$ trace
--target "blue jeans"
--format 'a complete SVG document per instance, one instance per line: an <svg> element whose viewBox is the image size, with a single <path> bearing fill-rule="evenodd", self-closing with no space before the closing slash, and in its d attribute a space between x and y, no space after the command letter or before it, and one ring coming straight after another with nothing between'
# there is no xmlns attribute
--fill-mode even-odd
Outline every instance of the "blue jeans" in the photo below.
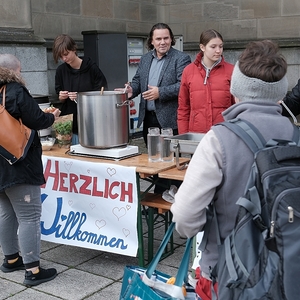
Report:
<svg viewBox="0 0 300 300"><path fill-rule="evenodd" d="M0 242L2 250L5 256L9 256L18 253L20 250L26 269L39 266L40 255L41 233L40 221L42 204L41 203L41 193L40 186L37 186L25 184L17 184L0 192Z"/></svg>

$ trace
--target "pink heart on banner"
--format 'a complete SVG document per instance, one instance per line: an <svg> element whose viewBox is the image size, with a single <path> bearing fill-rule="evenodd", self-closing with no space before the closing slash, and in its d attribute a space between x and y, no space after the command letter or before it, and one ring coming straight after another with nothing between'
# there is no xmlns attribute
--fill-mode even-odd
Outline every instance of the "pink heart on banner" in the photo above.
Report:
<svg viewBox="0 0 300 300"><path fill-rule="evenodd" d="M126 210L125 208L121 208L115 207L112 212L113 212L113 213L118 219L118 220L122 217L126 215Z"/></svg>
<svg viewBox="0 0 300 300"><path fill-rule="evenodd" d="M112 176L116 174L116 170L113 168L107 168L107 171L108 175Z"/></svg>
<svg viewBox="0 0 300 300"><path fill-rule="evenodd" d="M95 224L98 228L99 229L100 229L106 225L106 222L103 220L97 220L96 219Z"/></svg>
<svg viewBox="0 0 300 300"><path fill-rule="evenodd" d="M130 233L131 232L127 229L123 228L123 230L122 230L124 235L125 235L126 238Z"/></svg>
<svg viewBox="0 0 300 300"><path fill-rule="evenodd" d="M64 165L67 171L69 172L71 168L73 163L72 162L68 162L64 161Z"/></svg>

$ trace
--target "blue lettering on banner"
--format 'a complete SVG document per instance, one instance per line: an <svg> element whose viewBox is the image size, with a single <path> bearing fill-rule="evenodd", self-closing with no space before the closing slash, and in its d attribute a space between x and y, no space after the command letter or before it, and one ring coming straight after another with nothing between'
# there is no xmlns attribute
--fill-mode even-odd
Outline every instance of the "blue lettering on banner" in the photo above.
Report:
<svg viewBox="0 0 300 300"><path fill-rule="evenodd" d="M44 235L49 235L54 234L56 238L60 238L68 240L76 240L81 242L85 242L103 246L113 248L118 248L124 250L128 248L123 239L118 239L114 237L110 239L104 235L99 235L95 233L84 231L81 230L82 225L86 222L87 216L85 213L70 211L67 217L61 214L63 202L63 197L57 197L57 207L53 222L49 229L44 227L44 221L41 221L41 233ZM47 199L48 195L44 193L41 196L42 203Z"/></svg>

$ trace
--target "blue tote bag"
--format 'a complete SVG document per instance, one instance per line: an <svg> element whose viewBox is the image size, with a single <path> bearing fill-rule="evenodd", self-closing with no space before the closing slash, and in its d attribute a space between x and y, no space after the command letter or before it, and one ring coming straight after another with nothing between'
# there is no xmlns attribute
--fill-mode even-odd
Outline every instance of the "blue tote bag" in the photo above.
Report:
<svg viewBox="0 0 300 300"><path fill-rule="evenodd" d="M119 300L173 300L177 299L184 300L190 300L195 299L195 293L194 288L187 283L189 262L191 250L192 239L187 240L184 254L177 273L176 279L174 284L168 284L167 282L172 276L163 273L156 270L156 268L161 258L175 227L175 223L171 223L165 235L155 256L147 268L136 266L126 266L124 269L124 273L121 292Z"/></svg>

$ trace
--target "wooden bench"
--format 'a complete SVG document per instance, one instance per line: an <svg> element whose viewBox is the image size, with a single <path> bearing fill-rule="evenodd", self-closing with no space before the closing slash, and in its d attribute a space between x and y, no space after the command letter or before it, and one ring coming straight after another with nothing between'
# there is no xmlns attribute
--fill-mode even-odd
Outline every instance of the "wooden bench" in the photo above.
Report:
<svg viewBox="0 0 300 300"><path fill-rule="evenodd" d="M157 209L159 214L163 214L169 211L172 204L164 200L160 194L148 193L147 193L143 199L142 197L141 204L141 205L150 207L155 208Z"/></svg>
<svg viewBox="0 0 300 300"><path fill-rule="evenodd" d="M158 218L162 217L164 221L165 231L166 232L172 220L172 215L170 210L171 204L163 199L161 194L145 193L141 192L142 194L141 204L143 208L144 215L147 222L148 228L148 263L150 263L153 257L154 239L154 226ZM169 245L166 247L165 252L162 258L164 258L174 253L173 235L170 240ZM145 207L149 207L146 211Z"/></svg>

